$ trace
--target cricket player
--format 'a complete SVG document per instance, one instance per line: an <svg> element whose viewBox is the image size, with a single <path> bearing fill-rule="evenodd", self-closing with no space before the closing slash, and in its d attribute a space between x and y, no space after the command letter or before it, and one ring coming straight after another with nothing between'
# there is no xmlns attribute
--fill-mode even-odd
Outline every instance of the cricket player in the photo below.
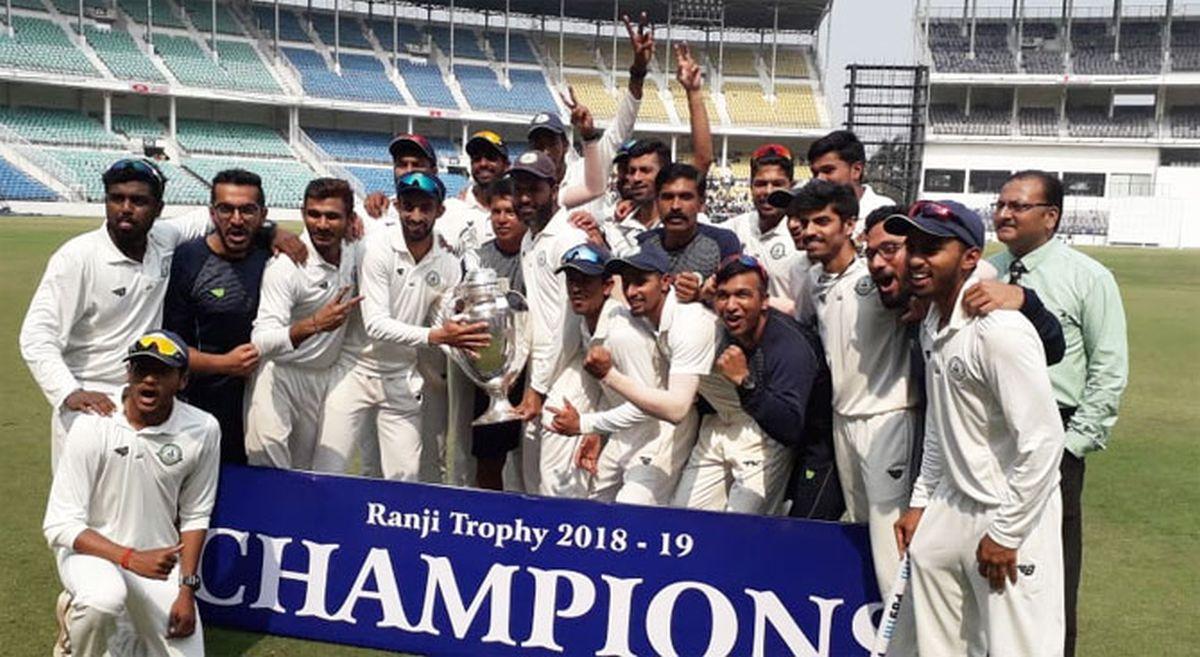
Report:
<svg viewBox="0 0 1200 657"><path fill-rule="evenodd" d="M349 239L356 221L353 190L345 180L318 177L305 188L302 211L306 231L301 239L314 253L303 267L279 255L269 262L264 273L257 316L254 321L251 340L265 361L253 378L246 424L246 445L248 462L253 465L310 470L321 423L321 412L339 360L347 323L363 298L357 294L357 271L361 257L359 242Z"/></svg>
<svg viewBox="0 0 1200 657"><path fill-rule="evenodd" d="M198 570L201 551L217 489L220 444L219 425L214 417L173 397L187 382L188 346L171 332L155 331L137 338L127 351L127 384L118 410L113 415L88 414L77 419L68 433L51 490L43 524L44 536L55 551L58 574L71 598L60 621L60 639L56 654L90 657L106 655L118 618L127 613L140 642L154 655L192 657L204 655L203 634L194 596L200 585Z"/></svg>
<svg viewBox="0 0 1200 657"><path fill-rule="evenodd" d="M578 462L589 465L595 475L590 499L661 506L669 505L696 429L695 414L689 414L676 441L677 425L656 418L643 411L609 387L600 387L596 412L582 414L570 404L550 410L555 413L551 429L563 435L583 435ZM581 245L566 254L564 261L573 310L581 317L584 354L591 346L602 346L610 354L615 368L634 377L644 386L663 389L668 385L668 373L657 353L655 338L648 323L640 320L617 298L609 296L613 286L613 271L608 268L609 254L605 250L589 245Z"/></svg>
<svg viewBox="0 0 1200 657"><path fill-rule="evenodd" d="M514 204L518 215L527 228L521 247L521 266L530 312L531 349L528 368L528 383L523 400L514 410L514 415L527 424L520 448L520 466L516 482L511 479L505 486L528 492L568 493L554 488L554 482L547 482L548 488L542 489L540 473L542 466L540 451L543 441L554 439L542 426L552 420L542 418L543 406L553 386L558 397L553 404L560 405L562 397L582 400L582 377L572 375L568 366L579 348L578 322L568 322L568 298L565 275L556 272L564 254L573 247L587 241L587 234L569 224L567 213L558 204L556 169L553 161L543 151L531 150L521 155L510 169L509 174L514 184Z"/></svg>
<svg viewBox="0 0 1200 657"><path fill-rule="evenodd" d="M901 551L908 549L912 568L912 594L919 654L1003 657L1042 657L1063 655L1064 601L1059 466L1064 446L1064 433L1050 383L1043 347L1033 326L1017 311L1001 309L982 317L968 317L962 298L980 280L975 273L984 242L983 221L972 211L956 203L925 202L911 218L893 217L884 223L887 231L907 236L908 278L913 293L931 304L921 327L921 348L926 357L927 412L925 450L909 508L895 525L895 539Z"/></svg>
<svg viewBox="0 0 1200 657"><path fill-rule="evenodd" d="M161 325L164 301L175 246L204 234L210 224L207 215L193 215L188 221L159 219L166 178L151 161L140 159L125 159L115 162L102 176L105 192L105 225L68 241L51 256L22 324L19 339L21 353L32 375L51 406L51 465L56 467L62 443L72 423L82 414L112 415L118 408L119 392L127 378L122 358L129 344L144 333Z"/></svg>
<svg viewBox="0 0 1200 657"><path fill-rule="evenodd" d="M775 193L774 202L787 206L788 215L812 264L808 289L832 378L834 451L849 522L865 522L870 530L872 556L881 593L887 600L899 564L891 548L892 526L906 507L911 478L909 467L913 442L918 423L916 386L911 380L910 343L906 327L901 321L902 311L885 305L876 290L865 260L858 257L852 237L857 225L858 201L852 188L816 178L797 191ZM901 627L889 651L895 655L910 653L911 631Z"/></svg>
<svg viewBox="0 0 1200 657"><path fill-rule="evenodd" d="M813 179L819 179L841 185L848 185L853 189L858 203L860 216L865 217L878 207L896 204L893 200L874 191L872 187L864 182L866 161L864 146L855 134L848 130L835 130L811 143L807 153L807 159Z"/></svg>
<svg viewBox="0 0 1200 657"><path fill-rule="evenodd" d="M444 211L445 188L436 176L414 171L396 179L396 204L400 219L399 227L377 232L367 238L359 279L363 325L371 342L361 353L353 354L351 369L340 376L328 394L314 466L317 471L346 472L350 456L368 425L376 426L383 477L413 482L418 479L423 449L421 414L423 378L417 367L418 349L445 344L470 349L483 348L489 343L485 324L462 325L451 320L431 329L429 321L442 294L457 284L461 275L461 263L434 238L434 224Z"/></svg>
<svg viewBox="0 0 1200 657"><path fill-rule="evenodd" d="M487 202L487 190L493 182L500 179L507 170L510 162L508 146L498 134L489 130L482 130L475 133L466 141L465 150L469 158L472 184L464 190L458 199L447 199L447 211L439 220L438 231L446 241L451 251L461 257L465 257L494 236L489 218L490 212Z"/></svg>

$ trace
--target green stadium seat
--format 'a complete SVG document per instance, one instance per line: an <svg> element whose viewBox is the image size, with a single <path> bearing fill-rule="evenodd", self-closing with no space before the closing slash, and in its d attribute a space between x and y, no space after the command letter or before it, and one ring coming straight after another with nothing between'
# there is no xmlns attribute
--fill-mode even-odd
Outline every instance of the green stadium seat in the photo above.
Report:
<svg viewBox="0 0 1200 657"><path fill-rule="evenodd" d="M86 40L109 69L118 79L127 80L165 83L167 80L151 61L138 47L129 33L114 29L106 29L86 23L85 28Z"/></svg>
<svg viewBox="0 0 1200 657"><path fill-rule="evenodd" d="M99 74L84 54L58 25L49 20L14 14L12 18L13 36L0 31L0 67L27 69L55 73L95 77Z"/></svg>
<svg viewBox="0 0 1200 657"><path fill-rule="evenodd" d="M211 32L213 24L212 3L201 0L186 0L178 3L184 10L197 30L206 33ZM243 35L242 31L236 21L228 6L217 2L216 11L216 22L217 32L224 34Z"/></svg>
<svg viewBox="0 0 1200 657"><path fill-rule="evenodd" d="M154 26L172 27L182 29L186 28L185 23L166 0L151 0L152 16L148 14L146 0L117 0L118 6L136 22L144 25L150 20Z"/></svg>
<svg viewBox="0 0 1200 657"><path fill-rule="evenodd" d="M141 139L146 137L161 138L166 136L167 130L164 125L148 117L136 115L129 115L113 114L112 119L112 126L114 131L121 133L131 138Z"/></svg>
<svg viewBox="0 0 1200 657"><path fill-rule="evenodd" d="M176 123L177 140L182 147L193 153L202 153L291 158L293 155L287 143L281 135L270 127L256 124L212 122L187 119L178 119Z"/></svg>
<svg viewBox="0 0 1200 657"><path fill-rule="evenodd" d="M118 137L106 131L100 122L77 111L67 110L25 107L15 108L0 108L0 122L31 142L96 147L122 147L123 143Z"/></svg>
<svg viewBox="0 0 1200 657"><path fill-rule="evenodd" d="M82 188L86 200L90 202L102 202L104 197L104 190L100 175L116 160L137 156L127 151L104 151L52 148L45 152L71 171ZM207 185L193 175L170 162L159 162L158 165L168 180L164 193L164 201L169 204L199 205L207 203L209 194Z"/></svg>
<svg viewBox="0 0 1200 657"><path fill-rule="evenodd" d="M300 207L305 187L317 175L303 163L295 160L275 160L225 157L217 158L193 157L184 161L182 165L205 181L211 180L219 171L232 168L241 168L258 174L263 180L264 192L268 207L293 208Z"/></svg>
<svg viewBox="0 0 1200 657"><path fill-rule="evenodd" d="M154 40L156 51L179 81L183 84L193 87L280 94L281 90L249 44L231 41L218 41L218 52L221 56L221 64L216 62L188 37L156 34Z"/></svg>

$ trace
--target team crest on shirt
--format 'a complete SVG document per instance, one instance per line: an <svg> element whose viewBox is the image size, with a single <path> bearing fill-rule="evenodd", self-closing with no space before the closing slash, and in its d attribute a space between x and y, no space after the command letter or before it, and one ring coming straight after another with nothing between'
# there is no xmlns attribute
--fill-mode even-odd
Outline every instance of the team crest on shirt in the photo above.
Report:
<svg viewBox="0 0 1200 657"><path fill-rule="evenodd" d="M784 257L786 253L786 247L781 243L775 243L770 250L770 256L774 259L778 260Z"/></svg>
<svg viewBox="0 0 1200 657"><path fill-rule="evenodd" d="M1036 568L1035 564L1018 564L1017 567L1018 571L1023 575L1027 577L1031 577L1034 573Z"/></svg>
<svg viewBox="0 0 1200 657"><path fill-rule="evenodd" d="M966 378L967 370L965 362L959 356L953 356L948 364L948 371L952 379L959 382L963 381Z"/></svg>
<svg viewBox="0 0 1200 657"><path fill-rule="evenodd" d="M427 275L425 279L426 284L431 287L436 287L440 285L441 281L440 274L436 271L430 271Z"/></svg>
<svg viewBox="0 0 1200 657"><path fill-rule="evenodd" d="M547 257L545 252L539 252L537 259L538 265L544 267L547 263Z"/></svg>
<svg viewBox="0 0 1200 657"><path fill-rule="evenodd" d="M183 457L183 449L174 443L166 443L158 451L157 456L164 465L172 466L180 462Z"/></svg>
<svg viewBox="0 0 1200 657"><path fill-rule="evenodd" d="M855 285L855 292L860 296L868 296L874 289L874 284L869 276L864 276L859 279Z"/></svg>

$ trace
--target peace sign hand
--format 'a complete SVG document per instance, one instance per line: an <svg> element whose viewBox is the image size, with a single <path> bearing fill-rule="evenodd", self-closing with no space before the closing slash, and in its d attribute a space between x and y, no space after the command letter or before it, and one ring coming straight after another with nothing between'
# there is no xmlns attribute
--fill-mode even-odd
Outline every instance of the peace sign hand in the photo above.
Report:
<svg viewBox="0 0 1200 657"><path fill-rule="evenodd" d="M583 141L592 141L600 135L600 131L595 127L593 115L588 107L577 100L573 87L568 86L568 94L560 94L565 106L571 111L571 122L579 131Z"/></svg>
<svg viewBox="0 0 1200 657"><path fill-rule="evenodd" d="M654 56L655 45L652 25L649 20L646 12L641 12L638 18L638 23L636 32L628 15L623 15L622 20L626 28L634 54L634 59L630 69L631 75L645 75L649 63Z"/></svg>
<svg viewBox="0 0 1200 657"><path fill-rule="evenodd" d="M677 80L687 93L698 92L702 85L703 75L702 70L691 52L690 47L685 41L675 45Z"/></svg>

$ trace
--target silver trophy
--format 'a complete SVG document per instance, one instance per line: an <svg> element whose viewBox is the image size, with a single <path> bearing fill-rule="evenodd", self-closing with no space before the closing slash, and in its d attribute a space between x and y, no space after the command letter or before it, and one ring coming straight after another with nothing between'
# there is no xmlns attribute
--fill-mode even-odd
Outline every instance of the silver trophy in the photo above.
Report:
<svg viewBox="0 0 1200 657"><path fill-rule="evenodd" d="M438 317L464 323L487 322L491 341L488 347L478 351L475 356L459 348L446 348L448 355L474 383L485 390L491 399L488 410L471 424L476 425L492 424L516 420L507 395L526 363L530 346L528 303L520 293L510 290L508 281L489 268L476 268L466 272L461 283L443 296L438 313Z"/></svg>

